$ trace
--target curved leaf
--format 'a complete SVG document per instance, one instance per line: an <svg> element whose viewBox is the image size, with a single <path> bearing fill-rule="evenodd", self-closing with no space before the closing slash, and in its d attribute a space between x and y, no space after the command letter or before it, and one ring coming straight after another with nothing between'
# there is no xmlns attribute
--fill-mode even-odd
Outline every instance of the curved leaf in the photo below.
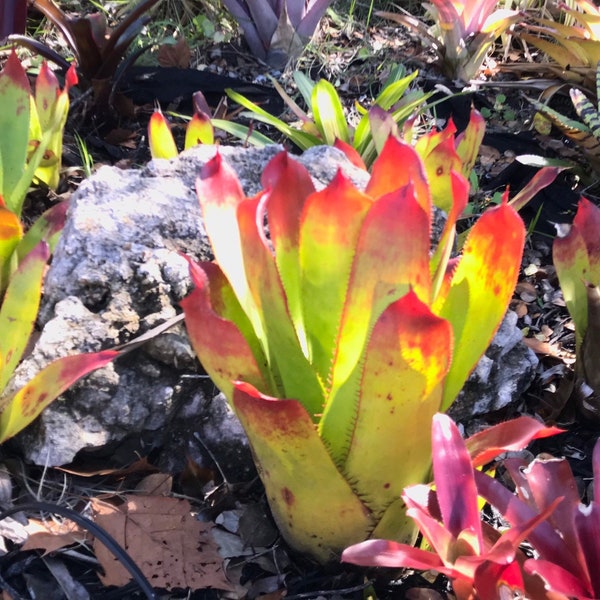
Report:
<svg viewBox="0 0 600 600"><path fill-rule="evenodd" d="M402 493L404 487L426 480L431 468L431 437L424 434L416 436L410 432L429 430L433 415L438 411L441 402L443 381L449 367L451 357L452 333L450 323L432 314L412 291L386 308L375 325L367 347L362 374L360 393L356 395L355 420L350 439L344 470L359 494L377 516ZM410 439L410 444L403 445L403 459L398 461L398 443Z"/></svg>
<svg viewBox="0 0 600 600"><path fill-rule="evenodd" d="M50 404L61 394L80 378L92 371L104 366L120 355L117 351L108 350L96 353L74 355L59 359L51 363L40 372L10 399L0 415L0 443L17 434L28 425Z"/></svg>
<svg viewBox="0 0 600 600"><path fill-rule="evenodd" d="M439 315L452 323L455 342L454 359L444 387L444 399L441 410L446 410L455 399L467 378L490 343L504 316L517 281L525 239L525 227L518 214L504 202L500 206L487 210L474 225L466 241L463 253L452 279L452 284Z"/></svg>
<svg viewBox="0 0 600 600"><path fill-rule="evenodd" d="M235 386L233 405L248 436L259 466L259 472L266 489L269 503L278 526L285 538L291 541L298 551L307 552L323 562L331 561L347 546L368 536L374 524L374 519L333 463L315 429L312 419L301 404L294 400L272 398L262 394L248 384L239 382Z"/></svg>

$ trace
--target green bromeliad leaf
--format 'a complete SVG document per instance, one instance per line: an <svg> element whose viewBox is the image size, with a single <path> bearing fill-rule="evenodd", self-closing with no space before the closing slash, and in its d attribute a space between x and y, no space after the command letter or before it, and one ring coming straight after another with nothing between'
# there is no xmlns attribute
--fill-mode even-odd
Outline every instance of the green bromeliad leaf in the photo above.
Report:
<svg viewBox="0 0 600 600"><path fill-rule="evenodd" d="M30 337L38 312L41 294L43 276L49 256L48 244L41 243L26 256L12 276L0 308L0 365L0 393L4 390L16 367L20 361Z"/></svg>
<svg viewBox="0 0 600 600"><path fill-rule="evenodd" d="M415 482L426 481L431 467L431 448L428 436L414 435L416 431L426 430L441 402L443 382L450 365L452 350L452 329L449 322L434 315L427 306L412 291L386 308L377 322L368 343L355 413L355 421L343 470L354 484L358 494L378 518L401 494L404 487ZM404 446L402 460L398 460L397 445L403 439L411 439L411 443Z"/></svg>
<svg viewBox="0 0 600 600"><path fill-rule="evenodd" d="M0 103L4 108L0 112L0 164L2 168L0 193L4 198L9 209L14 210L12 203L12 194L23 174L27 157L29 134L30 97L31 91L26 74L14 52L12 52L0 74Z"/></svg>
<svg viewBox="0 0 600 600"><path fill-rule="evenodd" d="M516 285L525 238L525 227L518 213L506 204L507 194L502 204L486 211L474 225L466 241L461 258L452 277L451 286L440 310L433 309L435 313L451 322L454 332L454 358L444 386L444 397L441 410L447 410L460 391L470 373L489 345L501 322Z"/></svg>
<svg viewBox="0 0 600 600"><path fill-rule="evenodd" d="M572 225L566 235L559 234L553 244L553 259L568 310L575 323L576 339L576 351L578 352L587 329L588 311L587 284L600 285L600 247L597 242L600 229L600 210L587 199L582 198Z"/></svg>

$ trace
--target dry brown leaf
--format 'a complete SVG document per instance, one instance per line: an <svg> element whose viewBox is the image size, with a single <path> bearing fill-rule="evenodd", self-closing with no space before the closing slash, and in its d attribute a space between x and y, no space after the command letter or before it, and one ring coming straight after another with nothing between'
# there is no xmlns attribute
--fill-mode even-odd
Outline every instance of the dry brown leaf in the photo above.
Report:
<svg viewBox="0 0 600 600"><path fill-rule="evenodd" d="M166 496L170 494L172 490L172 476L164 473L157 473L146 476L142 479L135 488L136 492L154 496Z"/></svg>
<svg viewBox="0 0 600 600"><path fill-rule="evenodd" d="M92 499L92 507L95 522L113 536L137 564L154 587L167 589L182 588L201 589L212 588L231 591L233 587L227 580L223 572L222 561L210 532L213 525L199 521L192 516L189 501L155 496L125 496L123 505L117 506ZM120 562L97 540L94 544L95 553L105 572L102 581L105 585L123 586L131 580L129 575Z"/></svg>
<svg viewBox="0 0 600 600"><path fill-rule="evenodd" d="M30 535L21 548L24 551L36 549L43 550L45 554L51 553L60 549L86 540L87 532L73 522L68 520L60 523L51 520L47 521L42 521L34 519L30 519L27 528Z"/></svg>
<svg viewBox="0 0 600 600"><path fill-rule="evenodd" d="M88 471L83 471L76 469L71 469L63 467L57 467L57 470L63 471L67 473L83 477L104 476L109 475L117 478L121 478L131 474L152 473L156 473L160 469L149 463L147 457L143 457L125 468L105 468Z"/></svg>
<svg viewBox="0 0 600 600"><path fill-rule="evenodd" d="M163 44L159 47L157 55L158 62L161 67L175 67L184 69L190 67L191 55L191 51L185 39L186 38L181 38L174 44Z"/></svg>

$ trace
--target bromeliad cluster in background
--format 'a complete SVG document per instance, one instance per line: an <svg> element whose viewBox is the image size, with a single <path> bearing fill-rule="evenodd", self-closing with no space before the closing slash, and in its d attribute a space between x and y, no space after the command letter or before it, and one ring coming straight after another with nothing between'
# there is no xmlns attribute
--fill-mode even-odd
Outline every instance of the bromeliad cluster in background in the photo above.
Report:
<svg viewBox="0 0 600 600"><path fill-rule="evenodd" d="M321 19L332 0L223 0L223 4L231 13L241 27L251 52L257 57L272 67L281 68L298 57L314 33Z"/></svg>
<svg viewBox="0 0 600 600"><path fill-rule="evenodd" d="M94 95L94 105L97 111L107 111L115 83L115 76L131 45L149 19L148 11L160 0L142 0L133 7L113 31L108 29L105 15L100 12L78 17L70 17L52 0L35 0L35 7L58 29L74 56L80 77L86 88L92 88ZM20 35L12 35L9 39L27 47L55 63L67 71L70 66L67 60L47 45L33 38Z"/></svg>
<svg viewBox="0 0 600 600"><path fill-rule="evenodd" d="M428 481L432 452L427 437L410 434L428 427L433 414L450 406L499 326L515 286L525 234L523 223L507 202L485 213L474 225L459 258L449 259L455 238L455 222L467 203L468 183L462 174L454 136L433 134L424 145L437 166L428 180L423 162L412 146L391 136L373 166L367 190L360 192L340 173L325 190L316 192L307 171L286 154L278 155L263 172L264 193L246 199L236 178L218 155L204 167L197 184L206 229L218 263L190 264L195 290L182 303L192 344L207 372L230 401L247 431L272 510L284 537L294 547L323 562L331 561L346 545L373 536L389 536L411 543L417 530L406 516L400 494L405 485ZM436 251L430 256L430 225L436 197L449 214ZM480 136L467 134L466 156L476 156ZM478 132L480 119L474 114L472 131ZM270 241L263 230L265 216L268 220Z"/></svg>

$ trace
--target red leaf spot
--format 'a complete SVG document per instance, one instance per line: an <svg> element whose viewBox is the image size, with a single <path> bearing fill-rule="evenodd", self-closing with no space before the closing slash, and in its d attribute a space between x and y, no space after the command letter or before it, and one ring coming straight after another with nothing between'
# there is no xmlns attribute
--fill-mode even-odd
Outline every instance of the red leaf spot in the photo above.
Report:
<svg viewBox="0 0 600 600"><path fill-rule="evenodd" d="M287 487L283 487L281 490L281 495L284 501L288 506L292 506L295 502L295 497L291 490Z"/></svg>
<svg viewBox="0 0 600 600"><path fill-rule="evenodd" d="M444 168L441 166L439 166L436 170L436 175L439 176L443 175L444 172Z"/></svg>
<svg viewBox="0 0 600 600"><path fill-rule="evenodd" d="M31 417L36 414L37 409L39 405L43 404L48 396L46 392L37 395L31 391L23 397L22 408L22 413L24 417Z"/></svg>
<svg viewBox="0 0 600 600"><path fill-rule="evenodd" d="M391 393L388 393L386 397L386 400L391 401L393 400L393 397Z"/></svg>
<svg viewBox="0 0 600 600"><path fill-rule="evenodd" d="M391 485L389 482L387 483L385 483L383 487L385 488L383 489L389 489Z"/></svg>

